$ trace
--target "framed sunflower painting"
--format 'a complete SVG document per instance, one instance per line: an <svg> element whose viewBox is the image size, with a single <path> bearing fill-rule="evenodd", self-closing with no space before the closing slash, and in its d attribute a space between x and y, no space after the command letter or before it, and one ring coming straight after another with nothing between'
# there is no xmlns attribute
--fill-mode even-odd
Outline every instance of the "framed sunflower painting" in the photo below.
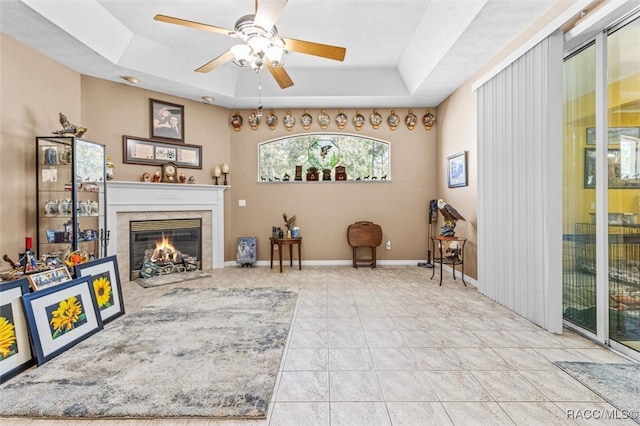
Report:
<svg viewBox="0 0 640 426"><path fill-rule="evenodd" d="M28 327L22 306L22 295L29 293L29 283L27 278L0 283L0 385L34 364L34 360L29 341Z"/></svg>
<svg viewBox="0 0 640 426"><path fill-rule="evenodd" d="M27 320L31 334L31 338L38 365L41 365L65 351L81 341L101 330L103 326L94 292L92 290L91 277L82 277L28 294L24 295L22 299Z"/></svg>
<svg viewBox="0 0 640 426"><path fill-rule="evenodd" d="M116 256L108 257L77 265L75 270L77 277L91 276L92 282L92 288L95 294L101 318L104 324L113 320L125 313L119 274L118 265Z"/></svg>

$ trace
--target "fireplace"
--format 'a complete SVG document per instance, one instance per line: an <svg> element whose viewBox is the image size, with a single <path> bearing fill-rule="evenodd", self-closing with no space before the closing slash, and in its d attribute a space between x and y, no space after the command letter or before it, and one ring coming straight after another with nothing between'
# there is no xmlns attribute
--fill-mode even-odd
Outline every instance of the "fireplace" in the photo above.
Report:
<svg viewBox="0 0 640 426"><path fill-rule="evenodd" d="M121 280L126 281L132 279L130 269L131 262L130 223L138 221L154 221L188 219L199 219L201 223L201 248L200 255L201 261L199 268L205 270L224 267L224 191L228 188L224 186L197 184L177 184L107 181L108 198L107 209L107 223L110 230L110 240L107 249L108 255L117 255Z"/></svg>
<svg viewBox="0 0 640 426"><path fill-rule="evenodd" d="M200 218L190 219L151 220L138 220L129 222L130 228L130 279L133 280L141 277L141 271L146 264L157 275L162 275L187 272L202 268L202 222ZM142 272L143 278L148 278L144 272Z"/></svg>

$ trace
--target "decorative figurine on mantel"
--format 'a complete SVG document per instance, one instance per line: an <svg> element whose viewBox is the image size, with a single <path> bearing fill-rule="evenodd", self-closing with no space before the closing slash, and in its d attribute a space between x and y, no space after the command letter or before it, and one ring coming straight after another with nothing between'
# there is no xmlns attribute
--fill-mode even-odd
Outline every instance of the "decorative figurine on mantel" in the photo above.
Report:
<svg viewBox="0 0 640 426"><path fill-rule="evenodd" d="M59 121L63 128L64 129L52 132L54 134L60 136L64 136L71 137L69 136L81 137L88 129L84 127L78 126L71 123L63 113L59 113Z"/></svg>
<svg viewBox="0 0 640 426"><path fill-rule="evenodd" d="M114 179L114 173L115 165L110 156L107 156L105 162L106 168L105 172L106 176L106 180L110 181Z"/></svg>

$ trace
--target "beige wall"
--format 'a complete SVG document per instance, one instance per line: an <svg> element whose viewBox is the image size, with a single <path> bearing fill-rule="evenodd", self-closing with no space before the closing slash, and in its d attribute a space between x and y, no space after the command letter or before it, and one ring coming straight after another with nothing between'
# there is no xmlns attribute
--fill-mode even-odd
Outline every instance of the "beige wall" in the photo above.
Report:
<svg viewBox="0 0 640 426"><path fill-rule="evenodd" d="M465 248L465 272L476 279L477 275L477 130L477 109L476 94L471 89L471 84L467 83L437 107L438 126L437 134L439 156L437 164L438 185L437 189L438 197L443 199L457 209L466 220L460 221L456 227L456 236L468 239ZM468 187L448 188L447 176L448 172L448 157L463 151L467 151L467 167Z"/></svg>
<svg viewBox="0 0 640 426"><path fill-rule="evenodd" d="M80 75L38 53L0 32L1 57L0 62L0 186L1 190L0 205L0 258L6 253L13 261L18 261L18 253L23 251L26 236L35 236L35 135L47 135L60 128L58 113L63 112L71 119L75 121L80 119L81 81ZM8 263L0 260L0 270L9 269Z"/></svg>
<svg viewBox="0 0 640 426"><path fill-rule="evenodd" d="M259 239L259 259L266 260L269 256L267 239L273 226L282 226L282 212L296 216L304 238L303 259L312 261L339 260L350 261L351 253L346 241L346 226L358 220L370 220L382 225L384 240L392 240L392 250L378 249L378 258L382 260L425 260L427 248L427 202L436 196L438 159L436 138L437 124L430 132L419 126L410 132L403 123L393 132L384 124L376 131L368 123L360 133L349 127L344 130L391 142L391 167L393 180L383 183L309 182L282 184L257 183L257 145L263 141L304 131L299 123L300 110L291 111L297 119L294 131L288 132L281 124L273 131L263 125L257 130L250 130L246 123L249 111L241 111L246 122L241 132L233 132L228 121L234 111L134 87L81 75L51 60L2 33L2 97L1 167L2 188L0 240L0 254L9 254L14 260L24 244L24 236L35 236L35 136L46 135L60 128L58 113L64 112L72 122L89 128L84 138L106 144L107 153L116 164L115 180L136 181L144 171L154 171L154 167L122 163L122 135L149 137L149 97L185 106L185 138L187 143L203 146L203 169L187 171L200 183L212 183L209 170L225 161L231 166L230 187L225 193L225 260L235 261L236 237L256 235ZM326 131L338 131L334 121L337 110L328 110L333 122ZM319 110L309 110L314 117L314 126L309 131L321 131L316 123ZM424 112L424 107L413 109L420 118ZM400 109L396 112L404 119L408 109ZM247 201L247 207L238 207L239 198ZM356 110L346 109L345 113L351 118ZM0 270L8 269L7 262L0 262ZM363 108L362 113L368 116L372 110ZM380 111L386 119L389 109ZM280 119L286 111L277 110Z"/></svg>
<svg viewBox="0 0 640 426"><path fill-rule="evenodd" d="M332 120L326 131L320 128L316 120L321 110L312 109L308 112L315 118L311 128L305 132L299 124L299 118L305 110L290 110L297 121L293 131L287 131L281 123L287 110L276 110L275 114L279 117L279 125L273 131L263 124L254 131L246 123L250 111L240 111L245 121L241 131L231 134L231 205L229 209L232 233L227 240L226 252L230 254L237 236L258 236L260 259L269 259L268 237L272 226L283 226L282 214L295 215L303 237L303 258L310 260L351 260L351 250L346 241L346 231L349 224L359 220L368 220L380 224L383 230L383 241L392 241L392 250L386 250L383 245L377 251L379 260L415 260L426 259L427 241L427 202L436 195L436 136L435 127L429 132L419 125L410 131L403 123L393 132L386 124L390 109L379 110L386 120L377 131L368 124L360 131L356 131L351 122L342 131L391 142L391 182L284 182L278 183L258 182L257 160L258 146L260 142L306 132L338 132L335 117L340 110L326 109ZM356 114L356 109L344 109L344 113L351 119ZM396 109L403 121L409 109ZM414 113L420 117L424 114L425 108L414 108ZM238 199L246 199L247 207L238 207ZM368 118L374 109L364 109L360 111Z"/></svg>

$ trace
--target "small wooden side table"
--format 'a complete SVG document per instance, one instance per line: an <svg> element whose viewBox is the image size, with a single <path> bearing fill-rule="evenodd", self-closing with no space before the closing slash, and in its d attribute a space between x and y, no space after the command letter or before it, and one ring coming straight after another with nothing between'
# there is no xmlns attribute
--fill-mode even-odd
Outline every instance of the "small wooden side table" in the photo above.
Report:
<svg viewBox="0 0 640 426"><path fill-rule="evenodd" d="M461 266L462 281L465 286L467 285L464 279L464 249L467 239L465 238L438 236L431 237L434 255L434 262L440 264L440 277L439 286L442 282L443 264L451 265L453 272L453 278L456 279L455 270L457 264ZM458 248L449 255L445 256L443 254L444 251L443 246L447 242L458 242ZM436 268L434 266L431 279L434 278Z"/></svg>
<svg viewBox="0 0 640 426"><path fill-rule="evenodd" d="M293 267L293 245L298 245L298 256L299 270L301 270L301 253L302 237L292 238L278 238L270 237L270 268L273 269L274 246L278 246L279 255L279 259L280 273L284 272L283 271L282 258L282 246L289 246L290 267Z"/></svg>

